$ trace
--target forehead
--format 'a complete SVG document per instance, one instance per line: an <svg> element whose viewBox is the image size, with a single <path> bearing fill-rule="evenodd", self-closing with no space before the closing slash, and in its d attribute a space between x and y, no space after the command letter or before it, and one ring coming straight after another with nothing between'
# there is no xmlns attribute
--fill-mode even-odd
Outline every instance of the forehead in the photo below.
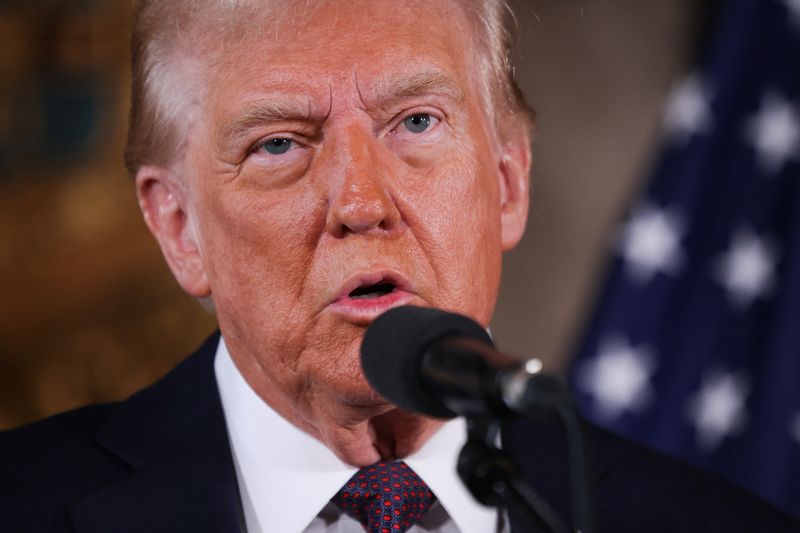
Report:
<svg viewBox="0 0 800 533"><path fill-rule="evenodd" d="M210 56L206 83L213 96L233 99L232 93L263 92L269 89L284 93L304 94L311 98L317 93L335 90L336 86L354 80L363 98L383 91L402 78L436 78L437 82L449 81L464 91L470 83L473 48L471 25L460 3L454 0L421 1L373 0L325 0L294 3L283 12L272 9L265 11L263 19L243 27L234 37L218 44Z"/></svg>

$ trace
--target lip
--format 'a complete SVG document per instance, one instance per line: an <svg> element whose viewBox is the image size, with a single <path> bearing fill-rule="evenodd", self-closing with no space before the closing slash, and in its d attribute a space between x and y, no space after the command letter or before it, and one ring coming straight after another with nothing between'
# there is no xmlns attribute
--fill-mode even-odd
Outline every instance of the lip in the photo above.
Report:
<svg viewBox="0 0 800 533"><path fill-rule="evenodd" d="M408 304L416 295L413 287L408 279L397 271L389 270L378 270L356 274L351 277L342 285L335 298L328 306L349 321L361 325L367 325L384 312L392 308ZM391 282L395 288L391 293L373 298L353 298L349 296L352 291L361 286L377 284L381 282Z"/></svg>

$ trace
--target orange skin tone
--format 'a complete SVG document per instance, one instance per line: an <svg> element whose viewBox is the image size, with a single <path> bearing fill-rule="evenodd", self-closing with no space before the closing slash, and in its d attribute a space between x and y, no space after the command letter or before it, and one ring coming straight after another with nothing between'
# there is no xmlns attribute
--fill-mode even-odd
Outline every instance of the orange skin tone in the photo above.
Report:
<svg viewBox="0 0 800 533"><path fill-rule="evenodd" d="M408 303L459 311L488 326L497 296L503 251L512 248L523 235L528 209L529 138L525 132L505 136L501 144L478 84L468 22L456 3L368 0L348 2L324 2L299 24L281 24L277 33L228 49L219 69L203 72L206 91L194 117L185 149L185 160L168 168L144 166L135 178L143 214L179 284L192 296L213 298L220 327L236 366L259 396L285 418L324 443L342 460L357 467L412 454L438 429L443 422L398 410L370 389L359 367L359 345L371 316L356 316L330 305L354 276L388 270L408 281ZM415 130L409 117L422 117L423 126ZM277 154L268 141L287 149Z"/></svg>

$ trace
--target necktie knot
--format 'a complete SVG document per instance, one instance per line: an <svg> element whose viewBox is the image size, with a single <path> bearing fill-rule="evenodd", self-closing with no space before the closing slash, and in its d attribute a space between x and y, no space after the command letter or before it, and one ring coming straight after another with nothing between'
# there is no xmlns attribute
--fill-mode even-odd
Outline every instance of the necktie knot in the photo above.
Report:
<svg viewBox="0 0 800 533"><path fill-rule="evenodd" d="M331 501L350 516L362 523L369 533L403 533L419 520L435 501L436 497L414 471L401 460L391 462L382 462L360 469L340 490Z"/></svg>

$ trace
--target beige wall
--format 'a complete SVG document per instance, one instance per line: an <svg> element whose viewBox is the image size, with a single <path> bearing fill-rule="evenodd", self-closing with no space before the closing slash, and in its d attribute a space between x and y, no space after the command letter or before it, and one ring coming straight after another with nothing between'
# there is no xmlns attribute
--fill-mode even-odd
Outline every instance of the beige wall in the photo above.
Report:
<svg viewBox="0 0 800 533"><path fill-rule="evenodd" d="M532 208L527 233L520 247L506 257L504 280L493 327L499 346L513 354L540 356L551 370L561 369L577 335L602 273L613 225L639 182L645 177L655 148L663 98L683 73L689 52L690 0L656 1L623 0L530 0L522 11L519 78L538 115L538 130L534 145L532 181Z"/></svg>
<svg viewBox="0 0 800 533"><path fill-rule="evenodd" d="M0 301L0 429L85 403L122 398L161 375L213 329L213 320L178 290L140 219L130 183L120 165L126 113L125 46L129 1L97 2L100 7L93 20L73 22L55 38L56 59L76 68L88 68L81 61L98 62L107 71L108 109L95 134L91 159L70 165L32 164L16 170L13 179L0 180L0 277L4 284L4 297ZM560 368L600 268L611 224L637 180L644 174L654 141L661 98L682 71L687 45L687 0L658 1L622 0L530 0L519 15L522 30L520 78L539 114L539 129L534 148L533 201L528 233L518 250L509 254L494 331L501 348L516 354L538 354L553 368ZM20 105L7 89L33 75L24 57L41 57L36 40L43 35L27 32L42 10L21 8L12 16L0 9L0 28L17 30L0 32L0 49L15 51L0 55L0 134L15 135L15 125L9 118Z"/></svg>

